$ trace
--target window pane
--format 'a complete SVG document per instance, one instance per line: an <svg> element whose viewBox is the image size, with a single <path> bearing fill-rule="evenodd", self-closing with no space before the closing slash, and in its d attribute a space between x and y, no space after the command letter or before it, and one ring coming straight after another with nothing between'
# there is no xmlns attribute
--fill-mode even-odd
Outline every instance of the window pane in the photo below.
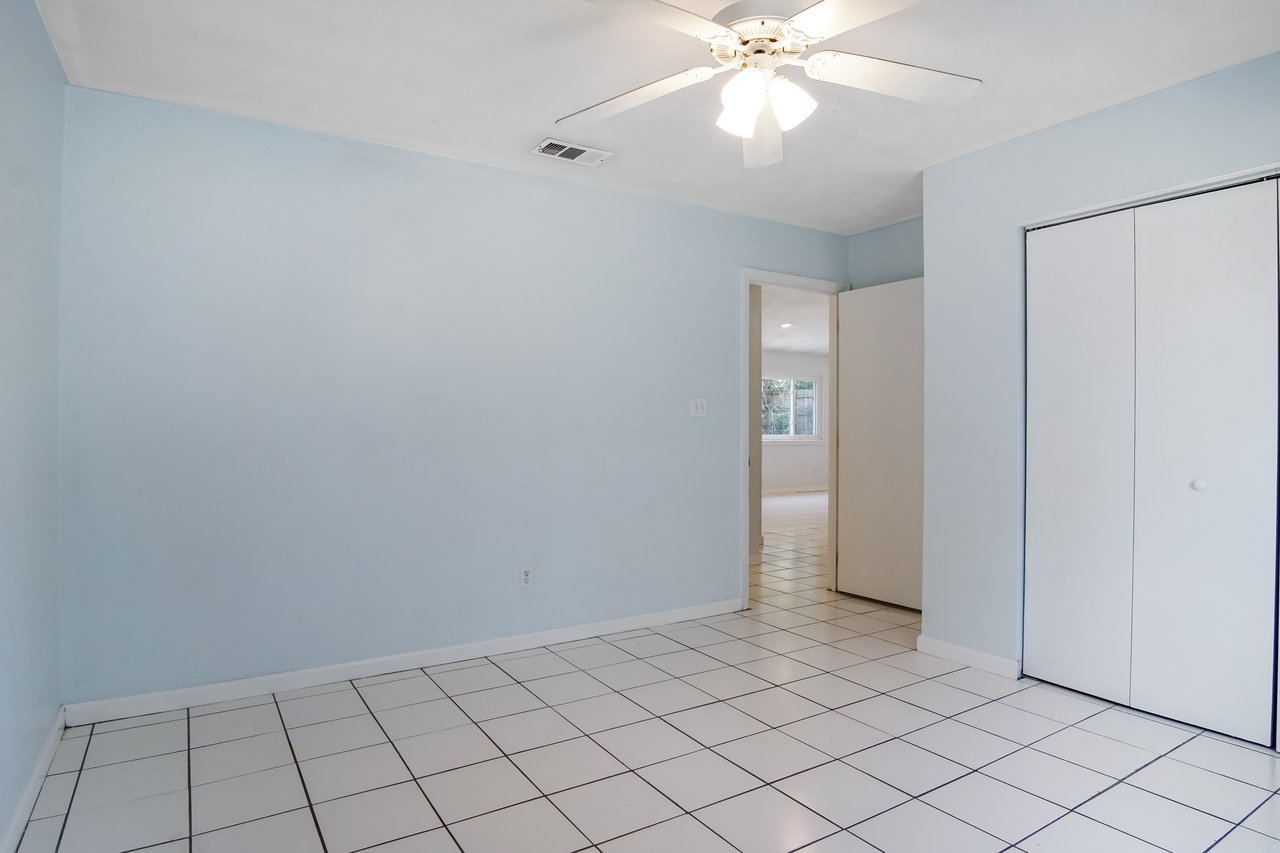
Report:
<svg viewBox="0 0 1280 853"><path fill-rule="evenodd" d="M795 435L814 436L816 423L816 385L815 381L796 380L794 384L795 394Z"/></svg>
<svg viewBox="0 0 1280 853"><path fill-rule="evenodd" d="M791 385L790 380L764 379L762 385L762 435L790 435L790 407Z"/></svg>

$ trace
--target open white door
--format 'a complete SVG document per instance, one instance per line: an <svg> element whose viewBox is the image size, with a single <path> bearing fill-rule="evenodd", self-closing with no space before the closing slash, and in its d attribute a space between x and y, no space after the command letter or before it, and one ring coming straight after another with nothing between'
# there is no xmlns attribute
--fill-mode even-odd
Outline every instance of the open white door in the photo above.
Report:
<svg viewBox="0 0 1280 853"><path fill-rule="evenodd" d="M838 295L838 371L837 454L838 483L836 585L837 590L918 610L922 605L923 469L923 278L843 292Z"/></svg>

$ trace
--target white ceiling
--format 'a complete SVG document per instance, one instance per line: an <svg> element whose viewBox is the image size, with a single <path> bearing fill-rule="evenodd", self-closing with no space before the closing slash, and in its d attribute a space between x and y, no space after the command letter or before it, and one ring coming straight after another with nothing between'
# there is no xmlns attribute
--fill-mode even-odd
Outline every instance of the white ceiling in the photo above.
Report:
<svg viewBox="0 0 1280 853"><path fill-rule="evenodd" d="M714 127L721 82L700 84L573 135L571 140L617 152L615 158L595 169L539 158L527 151L555 130L554 119L687 67L710 64L706 46L691 37L625 17L583 0L182 0L37 0L70 81L76 85L222 111L349 137L378 141L594 185L660 196L848 235L911 218L922 211L920 172L929 165L1280 49L1280 1L1257 0L932 0L828 41L823 45L984 78L978 98L959 108L926 107L790 75L821 102L816 115L786 136L786 162L764 170L744 171L739 141ZM708 17L726 5L722 0L673 0Z"/></svg>
<svg viewBox="0 0 1280 853"><path fill-rule="evenodd" d="M827 354L829 347L829 294L798 288L763 285L761 289L762 349L809 354ZM792 323L790 328L781 328L781 323Z"/></svg>

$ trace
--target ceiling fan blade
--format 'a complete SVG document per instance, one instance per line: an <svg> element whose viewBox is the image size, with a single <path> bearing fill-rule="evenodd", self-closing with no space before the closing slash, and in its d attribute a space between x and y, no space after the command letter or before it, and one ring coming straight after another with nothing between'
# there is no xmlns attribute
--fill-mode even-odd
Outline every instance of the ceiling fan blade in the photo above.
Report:
<svg viewBox="0 0 1280 853"><path fill-rule="evenodd" d="M837 51L819 51L804 61L805 72L812 79L834 83L925 104L956 105L972 97L982 85L981 80L911 65Z"/></svg>
<svg viewBox="0 0 1280 853"><path fill-rule="evenodd" d="M589 0L597 5L617 10L689 35L707 42L728 38L737 41L737 36L728 28L681 8L659 0Z"/></svg>
<svg viewBox="0 0 1280 853"><path fill-rule="evenodd" d="M766 102L757 119L754 135L750 138L743 138L744 166L749 169L761 168L777 164L783 160L783 132L770 104Z"/></svg>
<svg viewBox="0 0 1280 853"><path fill-rule="evenodd" d="M693 68L634 89L615 97L556 120L556 125L576 125L593 123L616 116L621 113L692 85L709 80L717 74L730 68L726 66L720 68L702 67Z"/></svg>
<svg viewBox="0 0 1280 853"><path fill-rule="evenodd" d="M792 17L785 23L791 31L803 37L810 45L918 4L922 0L820 0Z"/></svg>

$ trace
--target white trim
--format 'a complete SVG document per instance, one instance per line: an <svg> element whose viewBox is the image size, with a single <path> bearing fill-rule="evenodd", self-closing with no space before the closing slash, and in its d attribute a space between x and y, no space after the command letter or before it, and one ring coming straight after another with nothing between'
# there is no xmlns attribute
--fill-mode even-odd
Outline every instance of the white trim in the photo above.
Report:
<svg viewBox="0 0 1280 853"><path fill-rule="evenodd" d="M998 656L921 635L917 638L916 649L922 653L1006 677L1016 679L1021 677L1021 661Z"/></svg>
<svg viewBox="0 0 1280 853"><path fill-rule="evenodd" d="M1106 203L1033 220L1023 225L1024 229L1030 230L1130 208L1228 187L1233 185L1280 175L1280 161L1231 173L1191 182L1153 192L1145 193Z"/></svg>
<svg viewBox="0 0 1280 853"><path fill-rule="evenodd" d="M750 284L789 287L831 293L838 293L851 288L849 284L828 280L743 267L742 272L743 278Z"/></svg>
<svg viewBox="0 0 1280 853"><path fill-rule="evenodd" d="M813 486L811 487L793 487L762 490L764 495L773 496L828 492L827 486Z"/></svg>
<svg viewBox="0 0 1280 853"><path fill-rule="evenodd" d="M66 705L67 725L79 725L246 698L271 693L517 651L665 624L720 615L741 609L739 599L733 598L699 605L440 648L180 689Z"/></svg>
<svg viewBox="0 0 1280 853"><path fill-rule="evenodd" d="M42 750L37 758L27 785L15 806L6 832L0 844L0 850L4 853L14 853L17 849L29 817L33 810L40 791L62 737L65 726L65 709L60 708L55 717L54 722Z"/></svg>

